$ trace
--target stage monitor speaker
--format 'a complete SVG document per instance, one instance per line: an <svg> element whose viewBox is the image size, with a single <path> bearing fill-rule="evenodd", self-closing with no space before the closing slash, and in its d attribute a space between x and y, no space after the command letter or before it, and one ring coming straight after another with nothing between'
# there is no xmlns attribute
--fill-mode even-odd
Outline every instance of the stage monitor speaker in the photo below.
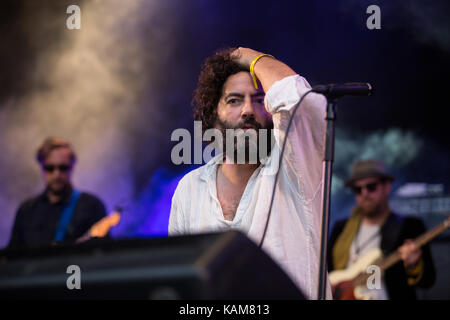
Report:
<svg viewBox="0 0 450 320"><path fill-rule="evenodd" d="M116 240L98 240L76 245L29 249L25 250L4 250L0 252L0 298L19 299L196 299L304 299L304 295L274 261L243 234L237 231L230 232L159 238Z"/></svg>

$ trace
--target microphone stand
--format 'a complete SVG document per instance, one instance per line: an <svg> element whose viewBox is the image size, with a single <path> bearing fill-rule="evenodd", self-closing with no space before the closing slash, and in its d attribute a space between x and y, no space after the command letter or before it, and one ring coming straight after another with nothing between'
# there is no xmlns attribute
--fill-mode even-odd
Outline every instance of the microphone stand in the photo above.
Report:
<svg viewBox="0 0 450 320"><path fill-rule="evenodd" d="M332 167L334 158L335 125L336 113L335 111L338 98L346 95L359 96L370 96L374 90L369 83L347 83L342 85L337 84L321 85L315 86L312 90L317 93L323 94L327 98L326 121L326 128L325 145L322 176L323 185L322 186L322 205L321 236L318 290L318 300L324 300L326 296L327 272L327 250L331 196Z"/></svg>
<svg viewBox="0 0 450 320"><path fill-rule="evenodd" d="M329 220L331 200L332 167L334 159L335 122L336 116L335 108L336 108L337 99L327 97L326 122L325 148L323 164L322 179L323 183L322 188L322 204L321 237L320 254L319 273L318 300L325 300L326 296L327 272L327 246L328 240Z"/></svg>

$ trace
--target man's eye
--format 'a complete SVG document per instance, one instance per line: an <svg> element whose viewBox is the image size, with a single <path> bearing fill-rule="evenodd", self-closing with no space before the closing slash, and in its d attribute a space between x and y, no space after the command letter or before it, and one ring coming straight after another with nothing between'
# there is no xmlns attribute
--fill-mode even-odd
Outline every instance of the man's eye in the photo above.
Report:
<svg viewBox="0 0 450 320"><path fill-rule="evenodd" d="M237 99L232 99L228 100L228 103L231 104L235 104L239 102L239 100Z"/></svg>

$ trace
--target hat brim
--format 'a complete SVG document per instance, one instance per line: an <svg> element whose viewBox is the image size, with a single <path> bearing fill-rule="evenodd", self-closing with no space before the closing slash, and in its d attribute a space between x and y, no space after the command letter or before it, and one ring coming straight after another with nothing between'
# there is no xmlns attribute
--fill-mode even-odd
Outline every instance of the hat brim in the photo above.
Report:
<svg viewBox="0 0 450 320"><path fill-rule="evenodd" d="M360 173L362 174L358 174L351 177L344 182L345 187L352 187L356 181L361 179L375 177L373 178L378 178L385 179L390 181L394 181L396 179L395 178L389 175L381 173Z"/></svg>

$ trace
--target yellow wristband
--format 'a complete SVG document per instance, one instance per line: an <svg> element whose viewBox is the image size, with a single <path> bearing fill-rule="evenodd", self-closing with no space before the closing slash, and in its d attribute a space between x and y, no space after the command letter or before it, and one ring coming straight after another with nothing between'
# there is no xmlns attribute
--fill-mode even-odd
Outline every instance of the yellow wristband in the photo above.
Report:
<svg viewBox="0 0 450 320"><path fill-rule="evenodd" d="M257 89L258 89L257 83L256 76L254 72L254 67L257 61L261 58L265 56L267 56L273 58L275 58L272 55L268 54L260 54L262 55L258 55L251 63L250 67L250 71L253 81L256 90Z"/></svg>

